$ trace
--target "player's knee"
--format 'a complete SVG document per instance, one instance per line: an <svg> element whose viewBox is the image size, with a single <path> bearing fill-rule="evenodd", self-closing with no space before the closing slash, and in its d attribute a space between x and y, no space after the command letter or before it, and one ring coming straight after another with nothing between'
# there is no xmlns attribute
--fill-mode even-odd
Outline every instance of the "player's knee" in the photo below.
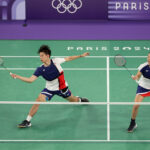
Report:
<svg viewBox="0 0 150 150"><path fill-rule="evenodd" d="M140 105L134 105L134 109L138 109Z"/></svg>
<svg viewBox="0 0 150 150"><path fill-rule="evenodd" d="M36 100L37 102L41 102L45 101L45 96L43 95L39 95L37 99Z"/></svg>
<svg viewBox="0 0 150 150"><path fill-rule="evenodd" d="M41 101L39 97L36 99L36 102L40 102Z"/></svg>

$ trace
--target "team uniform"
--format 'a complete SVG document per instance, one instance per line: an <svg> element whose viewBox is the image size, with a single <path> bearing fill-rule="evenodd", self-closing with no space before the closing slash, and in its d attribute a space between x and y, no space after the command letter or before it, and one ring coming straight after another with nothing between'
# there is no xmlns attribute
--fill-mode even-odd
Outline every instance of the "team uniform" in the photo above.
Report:
<svg viewBox="0 0 150 150"><path fill-rule="evenodd" d="M141 78L140 78L138 87L137 88L137 92L136 93L144 97L150 96L150 65L149 67L148 62L141 64L138 68L138 69L142 74Z"/></svg>
<svg viewBox="0 0 150 150"><path fill-rule="evenodd" d="M141 73L142 74L138 82L138 86L137 89L136 94L140 95L144 97L146 97L150 96L150 67L148 63L149 62L146 62L142 64L138 67L138 69ZM137 128L137 123L136 125L135 119L132 119L131 117L131 121L129 126L127 130L129 131L127 132L133 132L134 129Z"/></svg>
<svg viewBox="0 0 150 150"><path fill-rule="evenodd" d="M42 76L46 81L46 87L42 90L41 94L46 95L46 100L51 100L51 98L55 95L62 96L60 97L66 98L70 96L71 96L71 92L68 88L68 83L65 81L63 69L62 70L61 64L65 62L65 59L63 58L57 58L49 60L51 61L50 65L46 67L47 66L42 65L36 69L33 75L37 77ZM28 116L26 120L25 120L20 124L17 126L20 128L24 128L32 126L31 125L31 121L30 123L31 117L32 116ZM79 97L79 102L88 102L90 101L86 98Z"/></svg>
<svg viewBox="0 0 150 150"><path fill-rule="evenodd" d="M33 75L35 75L37 77L42 76L46 81L46 87L42 90L41 94L47 95L46 96L46 100L50 100L54 95L62 96L60 97L66 98L70 96L71 96L71 92L68 88L68 83L65 81L63 69L62 70L61 64L65 62L65 59L63 58L54 58L56 59L51 59L51 63L50 65L46 67L47 66L42 65L36 69L36 70Z"/></svg>

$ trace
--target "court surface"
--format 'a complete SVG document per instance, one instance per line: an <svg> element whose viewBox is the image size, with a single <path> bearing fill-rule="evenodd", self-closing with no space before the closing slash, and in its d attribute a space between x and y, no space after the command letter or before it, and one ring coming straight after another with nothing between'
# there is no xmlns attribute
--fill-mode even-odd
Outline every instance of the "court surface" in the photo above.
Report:
<svg viewBox="0 0 150 150"><path fill-rule="evenodd" d="M45 149L88 149L86 150L101 148L105 150L110 149L120 148L123 150L134 148L139 149L150 149L150 126L149 112L150 113L149 105L143 105L140 109L137 120L138 127L136 131L130 134L126 132L131 117L132 105L110 105L109 102L133 102L135 96L137 84L130 77L127 71L123 68L116 67L113 61L113 56L118 52L110 51L90 51L91 56L64 63L62 66L65 72L65 77L73 94L79 96L88 98L93 103L103 102L106 104L88 105L70 105L62 104L56 105L49 104L41 105L37 114L32 120L32 127L27 129L18 129L16 125L25 119L32 104L0 104L0 148L7 149L21 149ZM32 75L34 71L41 63L37 54L38 47L43 44L47 44L51 46L53 56L58 57L64 57L72 55L78 55L86 51L83 50L69 51L65 49L67 45L86 45L86 42L95 45L99 43L96 41L0 41L0 56L3 56L6 65L13 73L28 77ZM34 102L40 92L45 86L45 82L41 77L33 83L29 84L13 79L9 76L9 73L2 68L0 68L0 101L11 101ZM138 65L146 61L146 57L140 57L148 55L146 51L137 55L127 52L122 52L122 55L126 54L127 66L134 75L137 71ZM51 102L65 102L67 101L59 97L55 96ZM103 44L111 48L111 42L103 41ZM145 98L144 102L149 102L149 98ZM125 43L120 41L120 45Z"/></svg>

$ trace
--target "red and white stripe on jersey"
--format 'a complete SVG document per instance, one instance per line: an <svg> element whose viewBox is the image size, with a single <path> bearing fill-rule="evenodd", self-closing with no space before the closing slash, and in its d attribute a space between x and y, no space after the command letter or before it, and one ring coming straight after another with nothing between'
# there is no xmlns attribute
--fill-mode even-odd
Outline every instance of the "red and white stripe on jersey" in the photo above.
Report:
<svg viewBox="0 0 150 150"><path fill-rule="evenodd" d="M66 82L64 76L64 72L61 72L60 76L58 78L59 84L59 88L60 90L66 88L67 86L66 87Z"/></svg>
<svg viewBox="0 0 150 150"><path fill-rule="evenodd" d="M53 62L58 71L59 71L60 75L58 78L52 81L47 81L46 84L46 88L49 90L54 91L63 89L67 87L68 85L66 81L65 82L64 74L63 70L60 64L61 64L65 62L65 59L63 58L56 58L51 60L53 61Z"/></svg>

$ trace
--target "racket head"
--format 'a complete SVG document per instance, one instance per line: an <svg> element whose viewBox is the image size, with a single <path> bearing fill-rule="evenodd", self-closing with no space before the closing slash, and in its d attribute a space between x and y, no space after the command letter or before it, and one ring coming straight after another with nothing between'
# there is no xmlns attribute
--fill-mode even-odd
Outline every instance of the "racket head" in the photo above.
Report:
<svg viewBox="0 0 150 150"><path fill-rule="evenodd" d="M114 61L117 66L121 67L125 67L126 63L126 60L122 55L118 54L114 56Z"/></svg>
<svg viewBox="0 0 150 150"><path fill-rule="evenodd" d="M0 66L3 66L4 62L2 57L0 55Z"/></svg>

